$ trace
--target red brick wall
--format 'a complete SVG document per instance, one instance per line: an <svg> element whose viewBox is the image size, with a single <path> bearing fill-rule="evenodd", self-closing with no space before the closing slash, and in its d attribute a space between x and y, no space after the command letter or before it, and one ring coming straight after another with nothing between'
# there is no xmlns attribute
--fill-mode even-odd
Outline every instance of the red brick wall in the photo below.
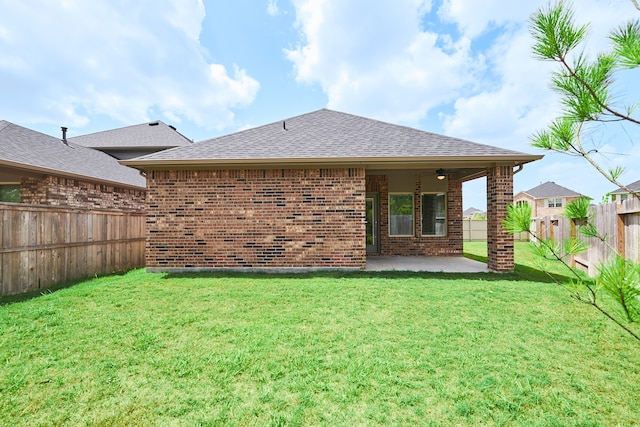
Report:
<svg viewBox="0 0 640 427"><path fill-rule="evenodd" d="M502 220L507 216L506 208L507 204L513 203L513 170L511 166L500 166L487 169L487 227L488 269L499 272L507 272L513 270L514 266L514 239L513 235L506 232L502 226Z"/></svg>
<svg viewBox="0 0 640 427"><path fill-rule="evenodd" d="M61 177L51 176L47 176L43 178L23 177L21 181L21 203L91 209L103 209L138 212L143 212L145 208L145 190L137 190L93 183Z"/></svg>
<svg viewBox="0 0 640 427"><path fill-rule="evenodd" d="M380 255L393 256L426 256L449 255L462 255L463 251L462 202L462 183L449 176L447 196L447 232L445 236L422 236L421 211L421 194L430 190L421 188L422 184L420 175L416 174L415 178L414 201L414 235L409 237L395 237L389 236L388 216L388 180L386 175L371 175L366 177L367 192L378 192L380 204Z"/></svg>
<svg viewBox="0 0 640 427"><path fill-rule="evenodd" d="M147 267L152 271L195 268L349 268L364 269L366 262L365 235L365 175L363 169L280 169L270 170L149 171L147 175Z"/></svg>

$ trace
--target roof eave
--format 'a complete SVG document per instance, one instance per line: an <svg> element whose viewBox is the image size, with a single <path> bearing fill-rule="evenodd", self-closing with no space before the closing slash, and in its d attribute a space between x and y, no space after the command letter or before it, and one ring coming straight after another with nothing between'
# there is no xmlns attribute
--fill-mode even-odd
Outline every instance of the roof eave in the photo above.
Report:
<svg viewBox="0 0 640 427"><path fill-rule="evenodd" d="M119 160L120 164L141 170L197 168L210 168L217 167L226 169L240 167L247 168L307 167L362 167L369 169L445 168L468 167L486 167L502 165L519 165L529 163L541 159L543 155L507 155L505 156L466 156L378 157L318 158L275 158L231 159L194 159L178 160L136 159Z"/></svg>
<svg viewBox="0 0 640 427"><path fill-rule="evenodd" d="M96 183L114 185L114 186L140 190L145 190L146 186L139 186L132 184L95 177L58 170L39 166L16 162L8 161L10 160L0 159L0 166L4 166L36 173L40 174L49 175L61 176L73 178Z"/></svg>

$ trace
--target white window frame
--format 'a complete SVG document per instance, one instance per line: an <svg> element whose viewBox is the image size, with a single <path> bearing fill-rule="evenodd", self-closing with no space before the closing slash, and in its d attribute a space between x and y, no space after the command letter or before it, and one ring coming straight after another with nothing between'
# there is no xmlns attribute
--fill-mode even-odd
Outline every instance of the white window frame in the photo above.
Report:
<svg viewBox="0 0 640 427"><path fill-rule="evenodd" d="M549 198L545 201L547 201L547 207L550 208L560 208L564 206L564 199L562 198Z"/></svg>

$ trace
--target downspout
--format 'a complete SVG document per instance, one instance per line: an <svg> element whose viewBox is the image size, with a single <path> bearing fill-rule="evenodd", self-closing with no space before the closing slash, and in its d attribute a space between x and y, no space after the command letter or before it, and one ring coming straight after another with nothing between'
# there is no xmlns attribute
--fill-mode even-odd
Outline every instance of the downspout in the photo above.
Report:
<svg viewBox="0 0 640 427"><path fill-rule="evenodd" d="M513 175L514 175L523 170L523 166L525 165L522 164L521 164L517 165L517 167L518 169L513 171Z"/></svg>

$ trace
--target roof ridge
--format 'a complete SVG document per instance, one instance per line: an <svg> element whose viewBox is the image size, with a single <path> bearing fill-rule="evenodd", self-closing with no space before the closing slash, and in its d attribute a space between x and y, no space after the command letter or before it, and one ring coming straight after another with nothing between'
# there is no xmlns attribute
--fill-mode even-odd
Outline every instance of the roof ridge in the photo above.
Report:
<svg viewBox="0 0 640 427"><path fill-rule="evenodd" d="M232 135L238 135L243 134L247 132L259 130L261 128L267 127L281 123L286 124L286 122L292 120L296 119L316 113L323 111L333 111L325 108L320 109L309 112L278 120L251 127L233 132L227 133L210 138L205 139L195 142L199 144L206 142L212 141Z"/></svg>

